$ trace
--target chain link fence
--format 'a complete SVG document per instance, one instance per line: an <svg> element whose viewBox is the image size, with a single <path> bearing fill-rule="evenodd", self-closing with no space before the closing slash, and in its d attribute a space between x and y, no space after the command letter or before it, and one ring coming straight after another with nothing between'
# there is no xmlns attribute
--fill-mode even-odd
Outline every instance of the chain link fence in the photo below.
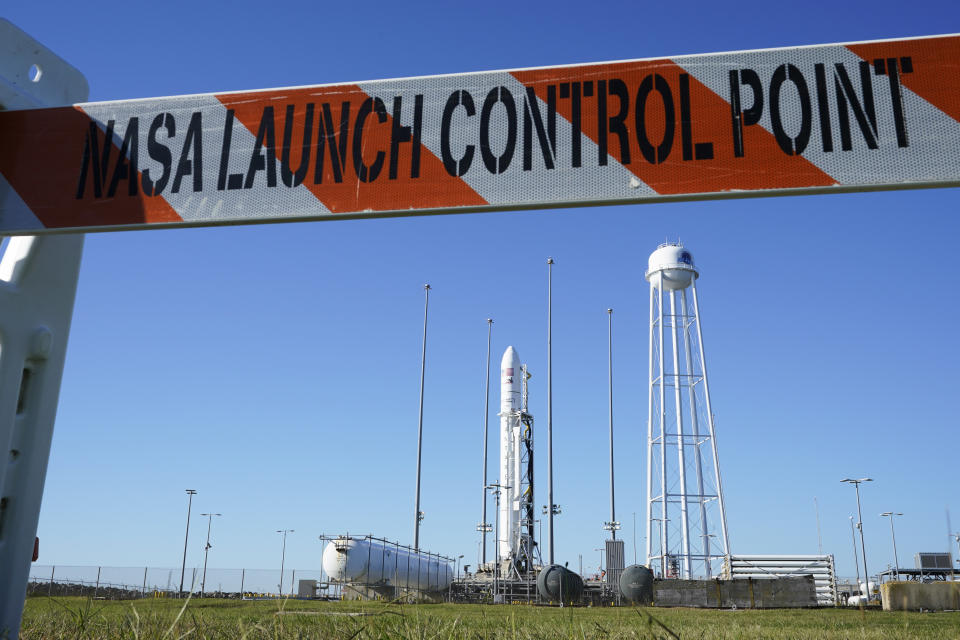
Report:
<svg viewBox="0 0 960 640"><path fill-rule="evenodd" d="M181 593L195 597L266 599L286 597L340 599L340 585L328 582L323 571L318 569L285 569L281 575L281 570L255 569L226 569L187 567L182 572L180 568L42 565L34 564L31 568L27 595L64 596L83 596L108 599L162 598L176 597Z"/></svg>

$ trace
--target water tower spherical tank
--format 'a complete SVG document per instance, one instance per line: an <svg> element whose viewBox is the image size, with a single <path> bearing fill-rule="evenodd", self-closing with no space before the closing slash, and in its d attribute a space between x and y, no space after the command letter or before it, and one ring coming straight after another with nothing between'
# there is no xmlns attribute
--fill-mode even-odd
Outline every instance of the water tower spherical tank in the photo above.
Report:
<svg viewBox="0 0 960 640"><path fill-rule="evenodd" d="M650 604L653 600L653 590L654 578L653 573L649 568L637 564L626 567L621 574L619 581L620 592L623 598L631 603L640 604Z"/></svg>
<svg viewBox="0 0 960 640"><path fill-rule="evenodd" d="M554 564L543 568L537 578L537 589L541 599L553 602L560 602L569 603L579 600L583 590L583 581L579 575L563 566Z"/></svg>
<svg viewBox="0 0 960 640"><path fill-rule="evenodd" d="M646 278L654 287L658 286L660 279L658 274L662 274L663 288L667 290L679 290L688 287L698 275L691 252L679 243L666 243L659 246L649 257Z"/></svg>

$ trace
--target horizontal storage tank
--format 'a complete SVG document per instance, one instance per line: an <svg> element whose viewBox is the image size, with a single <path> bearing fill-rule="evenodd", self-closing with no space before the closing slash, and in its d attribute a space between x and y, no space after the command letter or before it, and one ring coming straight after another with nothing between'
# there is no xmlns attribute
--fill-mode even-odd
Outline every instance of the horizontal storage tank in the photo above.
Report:
<svg viewBox="0 0 960 640"><path fill-rule="evenodd" d="M387 586L426 591L445 591L452 583L453 573L450 563L440 557L380 541L363 538L357 539L344 536L330 541L324 549L322 557L322 567L332 581L343 583L354 583L375 586Z"/></svg>
<svg viewBox="0 0 960 640"><path fill-rule="evenodd" d="M833 555L779 555L751 554L749 555L729 555L724 564L723 577L727 579L764 579L784 577L810 575L814 577L818 604L822 606L830 606L836 603L838 596Z"/></svg>

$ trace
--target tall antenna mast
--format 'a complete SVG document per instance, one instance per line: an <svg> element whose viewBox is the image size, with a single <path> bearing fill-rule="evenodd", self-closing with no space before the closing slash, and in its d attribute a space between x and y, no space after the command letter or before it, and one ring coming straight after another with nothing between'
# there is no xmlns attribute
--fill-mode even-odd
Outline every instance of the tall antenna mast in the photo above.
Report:
<svg viewBox="0 0 960 640"><path fill-rule="evenodd" d="M482 532L482 557L481 566L487 563L487 533L492 530L487 520L488 451L489 398L490 374L491 342L493 319L487 318L488 332L485 387L483 442L482 451L483 449L482 496L482 515L480 523L476 529Z"/></svg>

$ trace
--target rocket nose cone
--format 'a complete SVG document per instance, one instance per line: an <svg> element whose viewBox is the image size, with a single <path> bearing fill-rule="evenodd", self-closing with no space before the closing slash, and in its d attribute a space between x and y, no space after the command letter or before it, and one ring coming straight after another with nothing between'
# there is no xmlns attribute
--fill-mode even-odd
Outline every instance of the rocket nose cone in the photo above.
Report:
<svg viewBox="0 0 960 640"><path fill-rule="evenodd" d="M505 369L509 368L516 369L520 368L521 363L517 352L513 346L508 346L501 360L501 369Z"/></svg>

